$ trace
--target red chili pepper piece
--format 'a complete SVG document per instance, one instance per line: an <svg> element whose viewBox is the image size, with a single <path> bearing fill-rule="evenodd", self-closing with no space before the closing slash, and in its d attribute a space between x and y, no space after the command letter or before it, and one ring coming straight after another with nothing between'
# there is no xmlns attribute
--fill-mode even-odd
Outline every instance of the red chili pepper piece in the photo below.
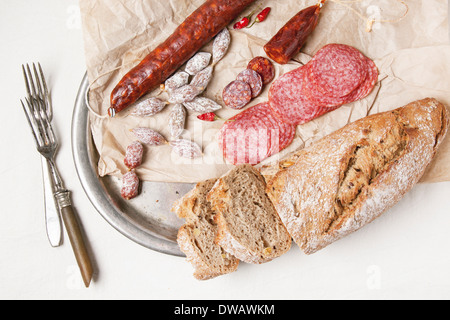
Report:
<svg viewBox="0 0 450 320"><path fill-rule="evenodd" d="M210 113L205 113L197 116L197 118L203 121L207 121L211 122L216 120L219 119L213 112L208 112Z"/></svg>
<svg viewBox="0 0 450 320"><path fill-rule="evenodd" d="M257 16L256 20L259 22L260 22L264 21L271 10L271 8L269 7L267 7L261 11Z"/></svg>
<svg viewBox="0 0 450 320"><path fill-rule="evenodd" d="M256 17L255 21L249 26L246 28L250 28L256 23L258 23L264 21L267 17L272 8L269 7L267 7L261 11Z"/></svg>
<svg viewBox="0 0 450 320"><path fill-rule="evenodd" d="M250 20L254 13L254 11L252 11L249 15L243 18L239 21L234 24L233 27L235 29L240 29L244 28L248 26L250 22Z"/></svg>
<svg viewBox="0 0 450 320"><path fill-rule="evenodd" d="M245 17L238 22L234 24L233 28L236 29L241 29L247 26L248 25L250 20L246 17Z"/></svg>

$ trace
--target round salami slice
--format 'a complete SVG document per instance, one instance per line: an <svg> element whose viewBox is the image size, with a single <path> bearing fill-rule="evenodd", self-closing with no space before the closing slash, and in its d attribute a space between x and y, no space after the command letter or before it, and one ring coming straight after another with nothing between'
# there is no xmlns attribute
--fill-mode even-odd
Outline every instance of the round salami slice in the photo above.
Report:
<svg viewBox="0 0 450 320"><path fill-rule="evenodd" d="M264 128L268 139L267 139L270 143L267 156L268 157L275 153L279 152L281 150L280 145L286 143L284 142L290 138L285 136L287 135L289 125L282 122L273 114L269 107L268 102L264 103L261 103L251 108L252 109L251 116L251 120L255 121L255 123L259 123L260 128ZM265 139L261 137L261 140L264 141Z"/></svg>
<svg viewBox="0 0 450 320"><path fill-rule="evenodd" d="M223 100L226 106L235 109L240 109L249 103L252 97L252 93L250 85L245 82L239 80L235 80L228 84L224 89L222 95Z"/></svg>
<svg viewBox="0 0 450 320"><path fill-rule="evenodd" d="M359 87L366 77L367 72L365 56L356 49L347 45L337 44L328 44L318 51L310 62L310 66L308 75L308 79L317 90L328 97L336 98L346 96Z"/></svg>
<svg viewBox="0 0 450 320"><path fill-rule="evenodd" d="M259 56L254 58L248 63L247 69L251 69L255 71L261 76L264 85L269 83L274 79L275 75L275 69L273 63L268 59L264 57Z"/></svg>
<svg viewBox="0 0 450 320"><path fill-rule="evenodd" d="M317 106L333 108L340 105L350 102L348 96L340 97L330 97L321 93L315 85L310 81L308 76L311 65L309 63L302 67L306 70L302 74L302 81L303 85L301 88L301 95L304 96L304 99Z"/></svg>
<svg viewBox="0 0 450 320"><path fill-rule="evenodd" d="M331 98L320 94L314 93L314 89L311 83L306 81L304 88L303 88L305 96L310 100L315 103L324 106L322 107L334 108L338 106L356 101L362 99L371 93L378 79L378 70L374 62L370 58L365 58L365 66L367 73L365 78L361 85L358 87L348 95L343 97L337 98Z"/></svg>
<svg viewBox="0 0 450 320"><path fill-rule="evenodd" d="M270 145L269 136L267 133L267 129L258 121L256 121L247 117L244 117L238 120L227 121L222 128L220 132L218 141L224 157L227 161L233 164L241 164L245 163L256 164L268 156Z"/></svg>
<svg viewBox="0 0 450 320"><path fill-rule="evenodd" d="M370 94L375 86L378 80L378 75L379 75L377 67L374 62L370 59L366 57L366 62L368 70L367 77L357 90L354 91L349 98L353 102L364 98Z"/></svg>
<svg viewBox="0 0 450 320"><path fill-rule="evenodd" d="M295 127L291 125L281 122L277 117L272 114L267 102L253 106L233 117L223 125L219 133L219 145L223 153L224 158L229 162L233 164L241 164L243 163L256 164L273 154L283 149L292 142L295 134Z"/></svg>
<svg viewBox="0 0 450 320"><path fill-rule="evenodd" d="M274 129L270 130L271 140L271 146L269 156L273 155L279 152L284 149L293 141L295 135L296 127L297 126L286 123L282 121L274 114L270 108L269 103L265 103L265 108L269 111L266 116L268 121L272 124Z"/></svg>
<svg viewBox="0 0 450 320"><path fill-rule="evenodd" d="M306 80L305 79L306 66L303 66L287 73L280 77L274 82L272 84L269 90L269 103L270 107L277 117L286 123L293 125L303 124L317 116L321 105L310 101L303 93Z"/></svg>
<svg viewBox="0 0 450 320"><path fill-rule="evenodd" d="M236 80L239 80L245 82L250 86L251 90L252 98L256 97L260 94L262 89L263 83L261 76L255 71L251 69L246 69L242 71L237 75Z"/></svg>

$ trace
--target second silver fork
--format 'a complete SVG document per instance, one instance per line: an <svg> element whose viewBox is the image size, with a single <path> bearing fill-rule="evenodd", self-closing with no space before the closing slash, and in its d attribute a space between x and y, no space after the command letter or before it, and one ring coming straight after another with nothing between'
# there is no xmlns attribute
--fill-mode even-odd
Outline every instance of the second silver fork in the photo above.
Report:
<svg viewBox="0 0 450 320"><path fill-rule="evenodd" d="M45 221L47 236L52 247L57 247L61 245L62 241L62 224L59 209L53 194L55 190L51 176L51 169L47 159L41 155L41 164L43 177L44 195ZM40 64L38 64L39 72L34 64L33 65L33 70L37 79L38 75L38 71L42 79L44 79L42 83L43 88L36 88L33 82L28 80L33 78L31 72L29 65L22 66L25 83L27 92L27 96L29 100L33 99L42 105L42 111L46 113L50 121L52 120L52 115L53 115L51 107L46 101L39 101L37 93L39 89L45 96L48 96L48 91Z"/></svg>

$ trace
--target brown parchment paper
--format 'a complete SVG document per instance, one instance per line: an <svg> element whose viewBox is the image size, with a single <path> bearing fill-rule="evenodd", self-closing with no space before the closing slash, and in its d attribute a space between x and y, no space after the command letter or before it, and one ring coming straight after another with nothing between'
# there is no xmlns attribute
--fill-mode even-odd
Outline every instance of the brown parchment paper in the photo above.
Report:
<svg viewBox="0 0 450 320"><path fill-rule="evenodd" d="M379 82L370 96L360 101L343 106L336 110L297 128L295 140L289 147L263 162L269 163L297 149L305 146L351 122L370 114L390 110L418 99L435 97L450 107L450 50L448 30L448 3L444 0L405 0L410 10L405 18L395 23L375 23L371 32L366 32L366 22L343 5L330 0L324 6L318 26L299 55L285 66L275 64L277 77L307 62L316 51L328 43L341 43L353 46L375 61L380 71ZM87 69L90 85L89 104L97 114L106 115L111 91L124 74L160 43L165 40L186 17L202 4L203 0L184 1L180 0L80 0ZM197 114L189 112L183 138L192 140L202 146L204 157L192 160L180 158L171 152L171 146L146 147L143 164L136 170L142 180L173 182L195 182L219 176L232 166L224 162L216 141L216 136L223 122L203 122L196 119ZM248 29L234 30L229 26L232 40L228 53L215 67L212 81L203 95L223 104L221 97L222 90L247 64L255 56L265 56L263 45L296 13L306 7L315 4L317 0L260 0L243 12L240 17L268 6L272 8L267 20ZM90 125L94 141L100 156L98 166L99 176L112 175L119 176L126 171L123 161L126 147L135 139L129 129L145 126L160 132L169 139L167 120L171 108L169 104L162 112L152 117L142 118L130 115L131 107L112 118L100 117L90 112ZM346 3L362 15L380 20L395 19L403 15L405 7L397 0L360 0ZM450 138L446 138L437 157L423 178L422 182L450 181ZM240 111L223 108L216 113L225 120ZM252 100L248 107L267 100L268 84L260 96ZM168 97L156 90L148 96ZM211 52L211 42L199 51Z"/></svg>

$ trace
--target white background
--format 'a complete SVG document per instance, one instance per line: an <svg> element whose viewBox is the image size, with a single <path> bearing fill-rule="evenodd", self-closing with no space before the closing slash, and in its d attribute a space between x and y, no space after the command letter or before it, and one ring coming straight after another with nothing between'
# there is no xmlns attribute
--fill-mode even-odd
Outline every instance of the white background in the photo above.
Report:
<svg viewBox="0 0 450 320"><path fill-rule="evenodd" d="M78 179L72 157L71 146L71 118L76 95L85 71L84 49L77 1L44 0L38 1L2 0L0 6L0 37L2 41L0 77L2 123L1 127L0 188L1 217L0 228L0 298L5 299L420 299L450 299L450 182L418 185L395 207L370 225L311 256L305 256L295 245L288 253L272 262L261 265L241 264L237 272L204 282L193 279L191 265L183 259L151 251L131 241L112 228L93 208ZM54 125L61 142L57 162L67 188L72 191L72 199L83 225L94 258L96 273L89 289L84 288L67 236L62 247L50 248L45 231L40 160L19 102L25 95L21 64L38 61L43 67L51 90L54 109Z"/></svg>

